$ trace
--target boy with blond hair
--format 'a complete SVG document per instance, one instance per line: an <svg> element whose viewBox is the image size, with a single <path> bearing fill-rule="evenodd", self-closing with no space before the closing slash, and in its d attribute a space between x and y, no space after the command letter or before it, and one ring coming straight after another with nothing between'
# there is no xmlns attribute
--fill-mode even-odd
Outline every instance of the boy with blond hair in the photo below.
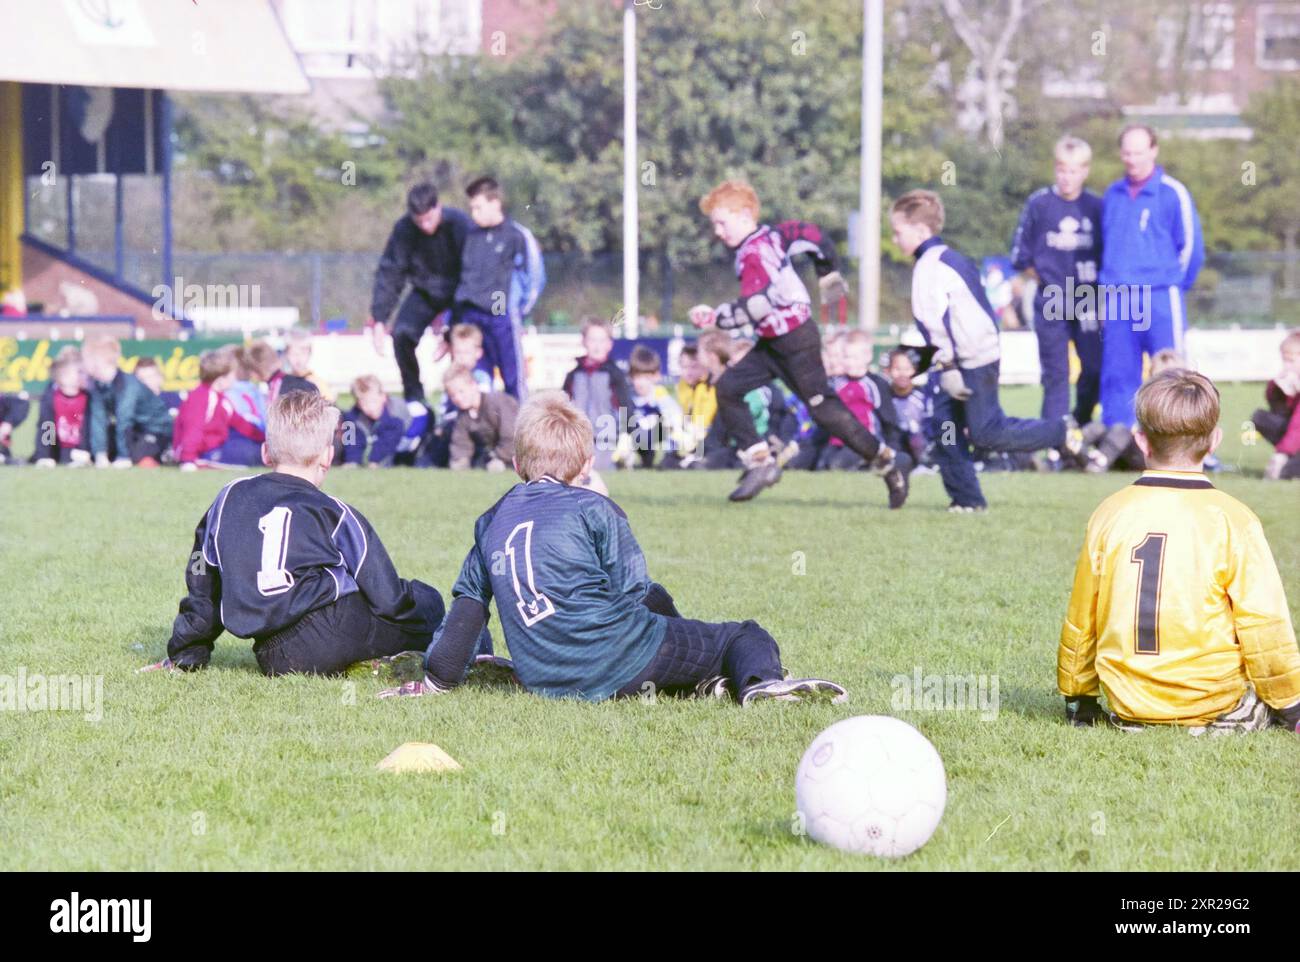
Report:
<svg viewBox="0 0 1300 962"><path fill-rule="evenodd" d="M667 591L649 580L645 559L622 510L608 498L576 484L593 470L593 426L562 392L543 392L520 409L514 466L522 480L475 522L474 541L452 591L454 600L440 636L427 653L425 679L382 692L380 696L443 694L462 681L494 597L517 677L526 690L549 697L572 697L594 701L655 691L721 697L734 693L740 702L822 696L838 701L847 697L842 687L819 679L783 680L777 642L753 621L712 624L680 618Z"/></svg>
<svg viewBox="0 0 1300 962"><path fill-rule="evenodd" d="M207 666L216 640L224 629L237 637L254 639L254 652L261 671L269 676L291 673L333 674L355 662L427 647L445 609L439 592L425 584L400 578L372 526L357 510L319 490L334 458L339 410L317 392L292 391L282 396L269 408L262 459L273 471L238 479L225 485L199 521L185 571L186 589L163 660L145 669L196 670Z"/></svg>
<svg viewBox="0 0 1300 962"><path fill-rule="evenodd" d="M614 467L614 455L627 432L634 408L630 379L612 358L613 329L609 321L598 317L584 319L582 330L582 344L585 352L563 381L563 390L593 425L598 434L596 467L603 472Z"/></svg>
<svg viewBox="0 0 1300 962"><path fill-rule="evenodd" d="M467 323L453 325L447 332L447 342L452 367L461 367L471 370L475 381L482 393L492 393L494 389L493 376L481 364L484 354L482 331L477 325ZM428 443L417 461L417 465L428 465L444 468L449 467L451 441L460 412L448 393L444 390L437 422L428 436Z"/></svg>
<svg viewBox="0 0 1300 962"><path fill-rule="evenodd" d="M1033 304L1033 327L1038 344L1043 392L1041 416L1048 420L1059 418L1070 410L1069 345L1073 342L1080 364L1073 417L1081 425L1090 422L1099 397L1101 362L1101 334L1096 307L1096 285L1102 252L1102 198L1084 188L1090 172L1091 146L1079 137L1067 136L1060 139L1054 148L1054 185L1036 190L1027 200L1013 238L1010 257L1014 270L1032 272L1038 281Z"/></svg>
<svg viewBox="0 0 1300 962"><path fill-rule="evenodd" d="M792 255L810 254L820 281L823 302L842 299L848 288L839 273L834 245L815 225L791 220L773 227L758 224L759 198L749 183L728 180L700 200L700 209L710 219L715 235L735 252L734 269L740 283L740 298L715 308L699 304L689 314L696 327L716 326L725 330L744 330L751 325L758 339L753 350L717 381L719 415L729 436L736 438L746 470L729 500L745 502L780 480L781 468L767 441L761 438L744 400L748 392L778 379L807 405L812 418L831 435L839 437L885 480L893 508L906 499L906 479L893 463L893 451L866 430L828 386L819 328L812 319L810 295L791 263Z"/></svg>
<svg viewBox="0 0 1300 962"><path fill-rule="evenodd" d="M406 428L404 421L391 411L388 397L379 378L371 374L355 378L351 388L355 403L353 409L342 415L339 448L344 466L391 467Z"/></svg>
<svg viewBox="0 0 1300 962"><path fill-rule="evenodd" d="M913 190L898 198L891 208L890 220L894 241L905 254L915 256L911 300L915 322L928 347L923 358L937 373L926 382L932 405L931 435L951 513L983 512L987 507L975 468L974 447L996 451L1032 451L1063 446L1072 457L1082 449L1082 436L1067 415L1051 420L1018 419L1006 416L999 402L1000 338L996 315L987 298L974 261L947 245L939 235L946 217L940 196L927 190Z"/></svg>
<svg viewBox="0 0 1300 962"><path fill-rule="evenodd" d="M1112 724L1128 728L1159 724L1186 726L1192 733L1260 730L1276 721L1295 731L1300 723L1300 656L1281 579L1258 518L1237 500L1215 489L1201 468L1221 441L1219 392L1206 376L1176 368L1151 378L1136 394L1137 442L1148 468L1134 485L1106 499L1089 520L1058 650L1058 684L1071 725L1088 725L1106 719L1097 697L1106 694Z"/></svg>
<svg viewBox="0 0 1300 962"><path fill-rule="evenodd" d="M291 330L288 335L284 351L284 376L277 386L276 395L294 390L319 391L327 400L334 401L333 393L323 379L311 370L314 337L310 331L298 328Z"/></svg>
<svg viewBox="0 0 1300 962"><path fill-rule="evenodd" d="M464 470L473 467L483 467L492 472L504 471L514 456L515 437L518 402L513 396L503 393L484 393L470 368L453 365L444 378L444 391L458 412L451 435L449 449L449 467L454 470Z"/></svg>
<svg viewBox="0 0 1300 962"><path fill-rule="evenodd" d="M91 399L89 415L89 447L97 467L130 467L128 452L118 447L116 425L118 404L129 377L120 367L122 353L119 338L108 334L99 334L87 338L83 347L82 354L86 377L86 387Z"/></svg>

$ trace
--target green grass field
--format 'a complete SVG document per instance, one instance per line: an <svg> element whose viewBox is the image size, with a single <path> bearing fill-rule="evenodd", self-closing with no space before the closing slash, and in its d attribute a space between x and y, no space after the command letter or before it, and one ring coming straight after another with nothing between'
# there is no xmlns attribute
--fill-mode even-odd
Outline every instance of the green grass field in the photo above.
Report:
<svg viewBox="0 0 1300 962"><path fill-rule="evenodd" d="M485 688L396 703L375 700L379 681L261 677L247 642L224 635L208 671L187 676L135 675L134 668L163 655L196 522L227 474L0 469L0 674L91 674L103 677L102 721L88 721L79 712L0 711L0 869L1015 869L1294 870L1300 867L1300 741L1282 731L1211 741L1163 730L1134 735L1066 727L1055 685L1056 640L1086 519L1099 500L1132 477L996 475L983 479L992 509L987 516L949 517L937 477L921 478L905 511L887 512L882 483L864 475L793 475L749 506L728 505L731 474L615 475L611 493L628 513L655 576L673 592L683 613L709 619L756 618L776 635L789 667L841 680L853 693L846 706L761 705L751 709L667 699L589 705ZM793 770L813 735L835 720L864 712L896 714L921 728L944 758L949 782L948 811L931 843L904 861L888 864L827 850L794 833ZM325 485L371 518L402 573L448 590L469 543L472 520L509 486L508 478L411 471L339 473ZM1237 429L1260 394L1258 385L1226 389L1224 463L1242 469L1215 481L1261 515L1297 615L1300 598L1300 486L1258 481L1268 445L1243 446ZM922 673L997 676L1000 710L988 721L977 711L895 711L891 678ZM403 741L435 741L465 766L456 774L395 776L375 771L377 761ZM1012 409L1035 405L1036 391L1010 392Z"/></svg>

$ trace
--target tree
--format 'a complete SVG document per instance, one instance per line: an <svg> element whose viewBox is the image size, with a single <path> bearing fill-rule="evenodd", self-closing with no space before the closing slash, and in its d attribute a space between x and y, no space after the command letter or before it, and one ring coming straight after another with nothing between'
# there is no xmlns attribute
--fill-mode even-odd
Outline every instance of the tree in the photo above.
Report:
<svg viewBox="0 0 1300 962"><path fill-rule="evenodd" d="M751 5L711 1L640 10L638 43L642 250L657 252L676 268L704 263L718 252L697 207L699 197L725 176L745 176L756 186L767 216L813 218L842 236L857 198L861 23L860 6L852 0L768 2L757 13ZM397 118L385 134L404 160L434 166L453 181L490 167L507 183L516 211L527 205L529 222L549 250L597 251L617 248L620 237L622 144L621 12L610 3L591 1L560 6L547 41L511 62L430 64L413 77L390 80L384 87ZM886 179L938 163L931 143L947 118L947 107L926 80L933 65L928 42L921 39L888 47L885 129Z"/></svg>
<svg viewBox="0 0 1300 962"><path fill-rule="evenodd" d="M376 233L356 229L371 223L376 201L402 172L375 151L353 147L341 133L328 130L316 118L290 102L272 98L184 95L177 97L178 181L178 235L184 244L200 242L206 250L235 249L368 249L383 242L385 225Z"/></svg>
<svg viewBox="0 0 1300 962"><path fill-rule="evenodd" d="M1255 131L1255 137L1245 154L1247 158L1239 169L1239 181L1253 196L1241 205L1259 217L1261 225L1276 241L1280 241L1285 254L1284 290L1292 294L1300 291L1300 273L1297 269L1298 258L1297 241L1300 237L1300 180L1295 173L1295 149L1300 140L1300 77L1282 77L1267 91L1253 98L1243 116Z"/></svg>

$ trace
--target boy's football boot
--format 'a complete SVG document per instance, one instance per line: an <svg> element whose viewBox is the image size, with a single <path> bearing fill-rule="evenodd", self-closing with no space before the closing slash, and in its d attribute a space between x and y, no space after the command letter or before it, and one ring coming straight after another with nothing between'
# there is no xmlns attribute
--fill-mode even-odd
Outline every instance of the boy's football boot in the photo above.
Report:
<svg viewBox="0 0 1300 962"><path fill-rule="evenodd" d="M759 682L742 689L738 700L743 707L762 700L793 701L828 701L832 704L840 704L848 701L848 692L841 686L825 679L806 678L794 679L770 680Z"/></svg>
<svg viewBox="0 0 1300 962"><path fill-rule="evenodd" d="M894 468L883 476L888 490L889 508L894 510L902 507L907 499L910 487L908 475L898 467Z"/></svg>
<svg viewBox="0 0 1300 962"><path fill-rule="evenodd" d="M738 485L729 496L729 500L736 502L749 501L765 488L773 485L779 481L782 471L780 467L773 459L747 469L742 475Z"/></svg>
<svg viewBox="0 0 1300 962"><path fill-rule="evenodd" d="M693 698L727 700L732 698L731 681L724 676L718 675L700 682L696 686L693 694Z"/></svg>

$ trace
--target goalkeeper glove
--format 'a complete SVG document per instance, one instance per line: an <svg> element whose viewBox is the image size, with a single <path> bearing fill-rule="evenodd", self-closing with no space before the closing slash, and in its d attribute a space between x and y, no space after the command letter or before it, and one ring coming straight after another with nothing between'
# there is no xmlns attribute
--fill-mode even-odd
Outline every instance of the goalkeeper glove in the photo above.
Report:
<svg viewBox="0 0 1300 962"><path fill-rule="evenodd" d="M969 398L973 392L966 384L960 370L954 366L942 371L940 375L940 386L949 396L958 401L963 401Z"/></svg>
<svg viewBox="0 0 1300 962"><path fill-rule="evenodd" d="M834 306L849 295L849 284L838 271L833 271L818 279L821 303L828 306Z"/></svg>
<svg viewBox="0 0 1300 962"><path fill-rule="evenodd" d="M718 306L715 310L715 323L718 328L726 330L744 327L751 323L751 319L743 307L728 302Z"/></svg>
<svg viewBox="0 0 1300 962"><path fill-rule="evenodd" d="M1097 696L1091 696L1083 695L1072 699L1066 698L1066 720L1072 727L1088 727L1105 721L1107 716L1101 707Z"/></svg>

